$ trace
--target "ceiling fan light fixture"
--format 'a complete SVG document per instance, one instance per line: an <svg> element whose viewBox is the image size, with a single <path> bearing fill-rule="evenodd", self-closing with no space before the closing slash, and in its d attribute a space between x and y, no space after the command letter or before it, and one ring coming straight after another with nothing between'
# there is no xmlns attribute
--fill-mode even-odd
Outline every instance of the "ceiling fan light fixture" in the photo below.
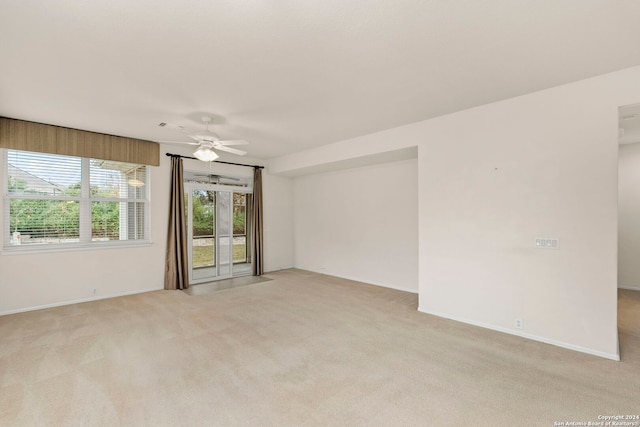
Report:
<svg viewBox="0 0 640 427"><path fill-rule="evenodd" d="M219 157L217 153L213 150L210 144L201 144L198 148L193 154L197 159L205 162L209 162L213 161Z"/></svg>

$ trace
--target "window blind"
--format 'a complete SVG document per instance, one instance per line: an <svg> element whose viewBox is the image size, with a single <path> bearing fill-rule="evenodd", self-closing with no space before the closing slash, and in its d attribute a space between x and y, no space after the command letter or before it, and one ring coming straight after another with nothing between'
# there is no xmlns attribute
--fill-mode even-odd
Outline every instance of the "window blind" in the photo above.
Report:
<svg viewBox="0 0 640 427"><path fill-rule="evenodd" d="M44 245L93 244L97 242L132 241L147 240L148 215L147 166L136 164L6 149L6 188L5 205L10 207L6 225L9 231L9 239L5 243L5 248Z"/></svg>

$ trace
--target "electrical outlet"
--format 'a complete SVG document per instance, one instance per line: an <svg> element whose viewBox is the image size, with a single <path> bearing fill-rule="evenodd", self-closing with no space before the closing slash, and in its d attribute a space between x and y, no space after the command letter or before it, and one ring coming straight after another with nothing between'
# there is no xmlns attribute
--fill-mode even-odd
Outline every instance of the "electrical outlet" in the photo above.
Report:
<svg viewBox="0 0 640 427"><path fill-rule="evenodd" d="M92 295L96 295L98 294L98 290L97 288L93 288L92 291Z"/></svg>
<svg viewBox="0 0 640 427"><path fill-rule="evenodd" d="M535 247L541 249L559 249L559 239L557 238L536 238L535 241Z"/></svg>
<svg viewBox="0 0 640 427"><path fill-rule="evenodd" d="M519 319L515 319L515 328L518 329L523 329L524 327L524 323L523 319L517 318Z"/></svg>

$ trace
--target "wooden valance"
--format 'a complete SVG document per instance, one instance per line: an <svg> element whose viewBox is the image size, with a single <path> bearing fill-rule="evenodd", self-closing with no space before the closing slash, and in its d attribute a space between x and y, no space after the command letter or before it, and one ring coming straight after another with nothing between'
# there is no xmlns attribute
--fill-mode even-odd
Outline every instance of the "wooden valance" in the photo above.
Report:
<svg viewBox="0 0 640 427"><path fill-rule="evenodd" d="M0 117L0 148L56 154L116 161L145 165L160 166L159 144L154 142L93 132L8 118Z"/></svg>

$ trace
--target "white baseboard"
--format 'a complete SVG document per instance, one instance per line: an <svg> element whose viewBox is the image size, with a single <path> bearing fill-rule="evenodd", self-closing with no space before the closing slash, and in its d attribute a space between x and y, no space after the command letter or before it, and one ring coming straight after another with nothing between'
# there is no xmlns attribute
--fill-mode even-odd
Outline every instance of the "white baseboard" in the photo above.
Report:
<svg viewBox="0 0 640 427"><path fill-rule="evenodd" d="M264 269L266 270L262 273L264 274L273 273L281 271L296 268L292 266L278 266L280 267L276 267L269 270Z"/></svg>
<svg viewBox="0 0 640 427"><path fill-rule="evenodd" d="M595 350L560 341L550 339L494 325L469 320L446 314L431 311L418 307L418 311L424 313L476 326L525 338L580 352L608 359L616 361L620 361L619 348L617 354L608 353Z"/></svg>
<svg viewBox="0 0 640 427"><path fill-rule="evenodd" d="M618 289L632 290L636 291L640 291L640 286L632 286L622 285L618 285Z"/></svg>
<svg viewBox="0 0 640 427"><path fill-rule="evenodd" d="M106 295L102 295L85 298L64 301L48 304L16 309L4 311L0 311L0 316L19 313L44 309L68 305L93 301L118 297L155 291L161 290L164 288L153 288L149 289L144 289L111 294Z"/></svg>
<svg viewBox="0 0 640 427"><path fill-rule="evenodd" d="M299 269L322 274L332 276L344 279L363 283L378 286L416 294L419 291L403 287L391 285L372 281L368 279L364 279L356 277L343 275L338 275L331 272L325 271L314 270L307 268L301 268Z"/></svg>

